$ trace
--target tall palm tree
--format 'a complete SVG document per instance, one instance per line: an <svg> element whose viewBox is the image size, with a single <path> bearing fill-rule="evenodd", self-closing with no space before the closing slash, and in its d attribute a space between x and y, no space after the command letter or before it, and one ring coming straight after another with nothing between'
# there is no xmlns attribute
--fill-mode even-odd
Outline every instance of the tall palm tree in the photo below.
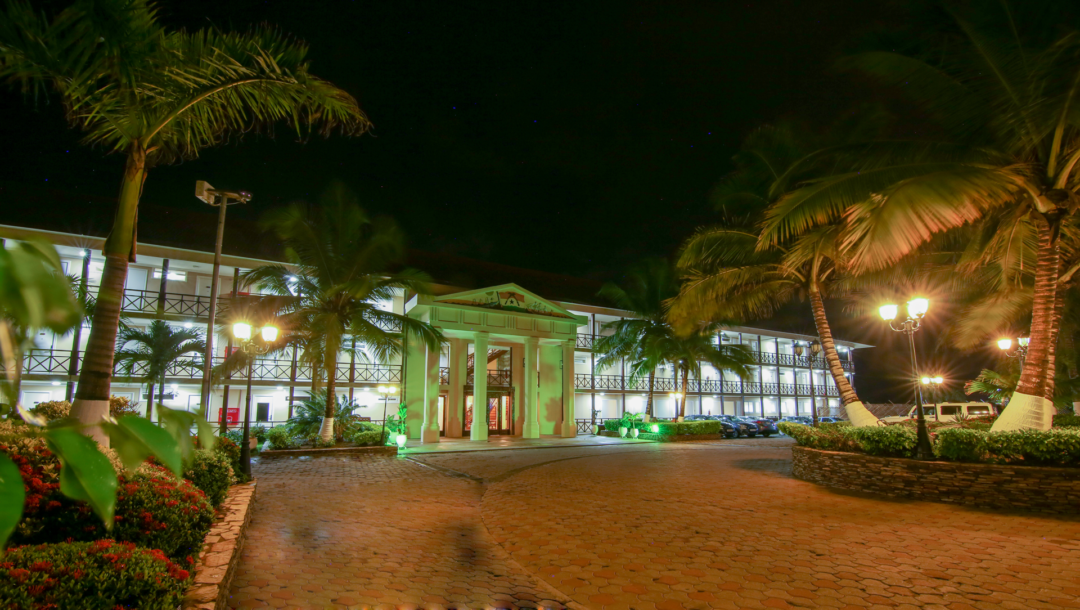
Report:
<svg viewBox="0 0 1080 610"><path fill-rule="evenodd" d="M401 292L428 294L429 281L426 275L411 269L394 270L405 255L404 237L394 222L386 218L370 218L342 185L330 188L317 208L296 204L268 213L263 223L286 247L286 259L289 265L267 265L248 272L243 279L279 295L297 295L283 317L307 352L324 355L321 370L326 374L325 390L328 396L335 396L338 357L349 340L354 339L379 362L385 362L401 352L403 339L408 335L415 336L431 349L437 349L443 341L441 333L429 324L379 308L379 304L390 301ZM325 440L332 439L334 420L333 401L328 401L320 435Z"/></svg>
<svg viewBox="0 0 1080 610"><path fill-rule="evenodd" d="M673 363L677 378L681 376L678 421L684 421L689 387L689 379L691 375L700 380L703 362L709 364L723 376L724 371L733 371L743 382L748 380L753 376L749 367L756 362L748 347L741 345L723 345L718 343L717 338L721 325L713 324L684 336L672 334L670 339L663 342L663 351L667 359Z"/></svg>
<svg viewBox="0 0 1080 610"><path fill-rule="evenodd" d="M762 242L777 243L812 226L844 221L847 228L841 242L856 270L884 268L910 254L937 235L973 223L993 222L1006 236L1025 223L1033 227L1036 246L1029 350L1016 393L994 430L1050 427L1053 413L1053 355L1059 316L1056 310L1060 273L1060 240L1062 226L1080 207L1080 35L1070 21L1039 3L981 0L950 8L953 26L940 31L932 43L906 54L892 50L868 52L846 59L846 65L871 75L912 97L923 114L935 118L947 136L938 141L885 141L852 148L834 156L838 171L791 192L769 210ZM1065 2L1058 9L1074 10Z"/></svg>
<svg viewBox="0 0 1080 610"><path fill-rule="evenodd" d="M655 386L655 371L661 365L669 361L665 343L671 341L675 335L667 318L665 302L679 293L677 277L668 262L660 259L649 259L628 270L623 287L613 283L605 284L599 293L617 307L632 313L635 317L605 323L602 329L614 331L611 335L601 337L594 346L594 351L601 356L596 360L596 367L602 370L623 361L629 366L630 380L635 383L643 378L647 379L646 418L652 418Z"/></svg>
<svg viewBox="0 0 1080 610"><path fill-rule="evenodd" d="M284 122L303 137L304 131L362 133L370 124L353 97L330 83L310 74L306 45L264 25L241 35L210 28L193 32L167 30L158 22L156 8L146 0L79 0L51 18L27 1L11 0L0 14L0 78L30 94L53 93L59 96L71 124L85 133L84 141L126 157L112 229L104 247L105 265L72 414L87 424L107 415L114 348L128 263L135 260L137 207L148 172L155 165L196 157L201 149L225 142L229 136Z"/></svg>
<svg viewBox="0 0 1080 610"><path fill-rule="evenodd" d="M163 405L166 373L170 367L177 363L196 370L201 370L203 365L199 360L190 358L184 360L183 355L193 353L200 354L205 351L206 346L201 333L193 329L173 328L162 320L153 320L146 329L135 327L127 327L119 330L115 355L115 363L126 376L134 378L148 385L148 398L146 416L150 419L154 396L155 384L159 387L158 403L159 407Z"/></svg>

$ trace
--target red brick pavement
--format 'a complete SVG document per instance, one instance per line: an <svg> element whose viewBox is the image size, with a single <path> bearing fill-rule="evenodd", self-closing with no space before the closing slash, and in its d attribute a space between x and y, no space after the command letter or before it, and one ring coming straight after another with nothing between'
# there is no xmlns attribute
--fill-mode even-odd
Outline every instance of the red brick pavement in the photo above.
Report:
<svg viewBox="0 0 1080 610"><path fill-rule="evenodd" d="M774 441L754 441L620 447L526 450L421 456L425 464L466 473L483 483L429 469L406 460L382 457L282 460L256 466L260 490L249 538L232 592L232 607L496 607L568 605L602 609L808 608L969 609L1080 608L1080 521L977 511L945 505L893 501L838 493L790 478L790 452Z"/></svg>

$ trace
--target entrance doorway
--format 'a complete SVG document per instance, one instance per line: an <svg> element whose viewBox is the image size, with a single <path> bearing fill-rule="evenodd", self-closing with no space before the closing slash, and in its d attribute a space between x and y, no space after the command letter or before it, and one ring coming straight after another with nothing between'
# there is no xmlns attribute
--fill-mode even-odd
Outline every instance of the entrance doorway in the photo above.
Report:
<svg viewBox="0 0 1080 610"><path fill-rule="evenodd" d="M507 392L488 394L488 429L489 435L513 435L513 398L511 393ZM473 394L467 393L466 400L464 434L469 435L473 424Z"/></svg>

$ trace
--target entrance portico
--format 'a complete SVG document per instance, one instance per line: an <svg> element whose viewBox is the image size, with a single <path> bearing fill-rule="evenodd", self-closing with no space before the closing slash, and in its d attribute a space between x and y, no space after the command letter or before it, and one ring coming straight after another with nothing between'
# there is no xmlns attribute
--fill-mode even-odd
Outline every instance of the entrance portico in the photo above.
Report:
<svg viewBox="0 0 1080 610"><path fill-rule="evenodd" d="M574 314L512 283L436 297L417 295L404 306L408 316L433 324L448 338L448 349L432 350L412 339L406 345L406 381L403 399L407 407L409 438L428 443L438 442L441 434L451 438L464 437L467 422L469 439L476 441L487 440L492 420L498 431L533 440L543 435L575 436L573 357L578 326L587 324L587 317ZM508 399L509 411L493 412L492 405L501 410ZM470 403L474 416L468 418Z"/></svg>

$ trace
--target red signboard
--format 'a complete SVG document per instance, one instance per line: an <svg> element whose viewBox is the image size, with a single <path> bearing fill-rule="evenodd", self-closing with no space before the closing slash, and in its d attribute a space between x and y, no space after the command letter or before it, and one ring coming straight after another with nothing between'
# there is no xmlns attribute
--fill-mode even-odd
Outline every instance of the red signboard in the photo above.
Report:
<svg viewBox="0 0 1080 610"><path fill-rule="evenodd" d="M239 408L228 408L226 414L226 420L227 424L237 424L239 421Z"/></svg>

